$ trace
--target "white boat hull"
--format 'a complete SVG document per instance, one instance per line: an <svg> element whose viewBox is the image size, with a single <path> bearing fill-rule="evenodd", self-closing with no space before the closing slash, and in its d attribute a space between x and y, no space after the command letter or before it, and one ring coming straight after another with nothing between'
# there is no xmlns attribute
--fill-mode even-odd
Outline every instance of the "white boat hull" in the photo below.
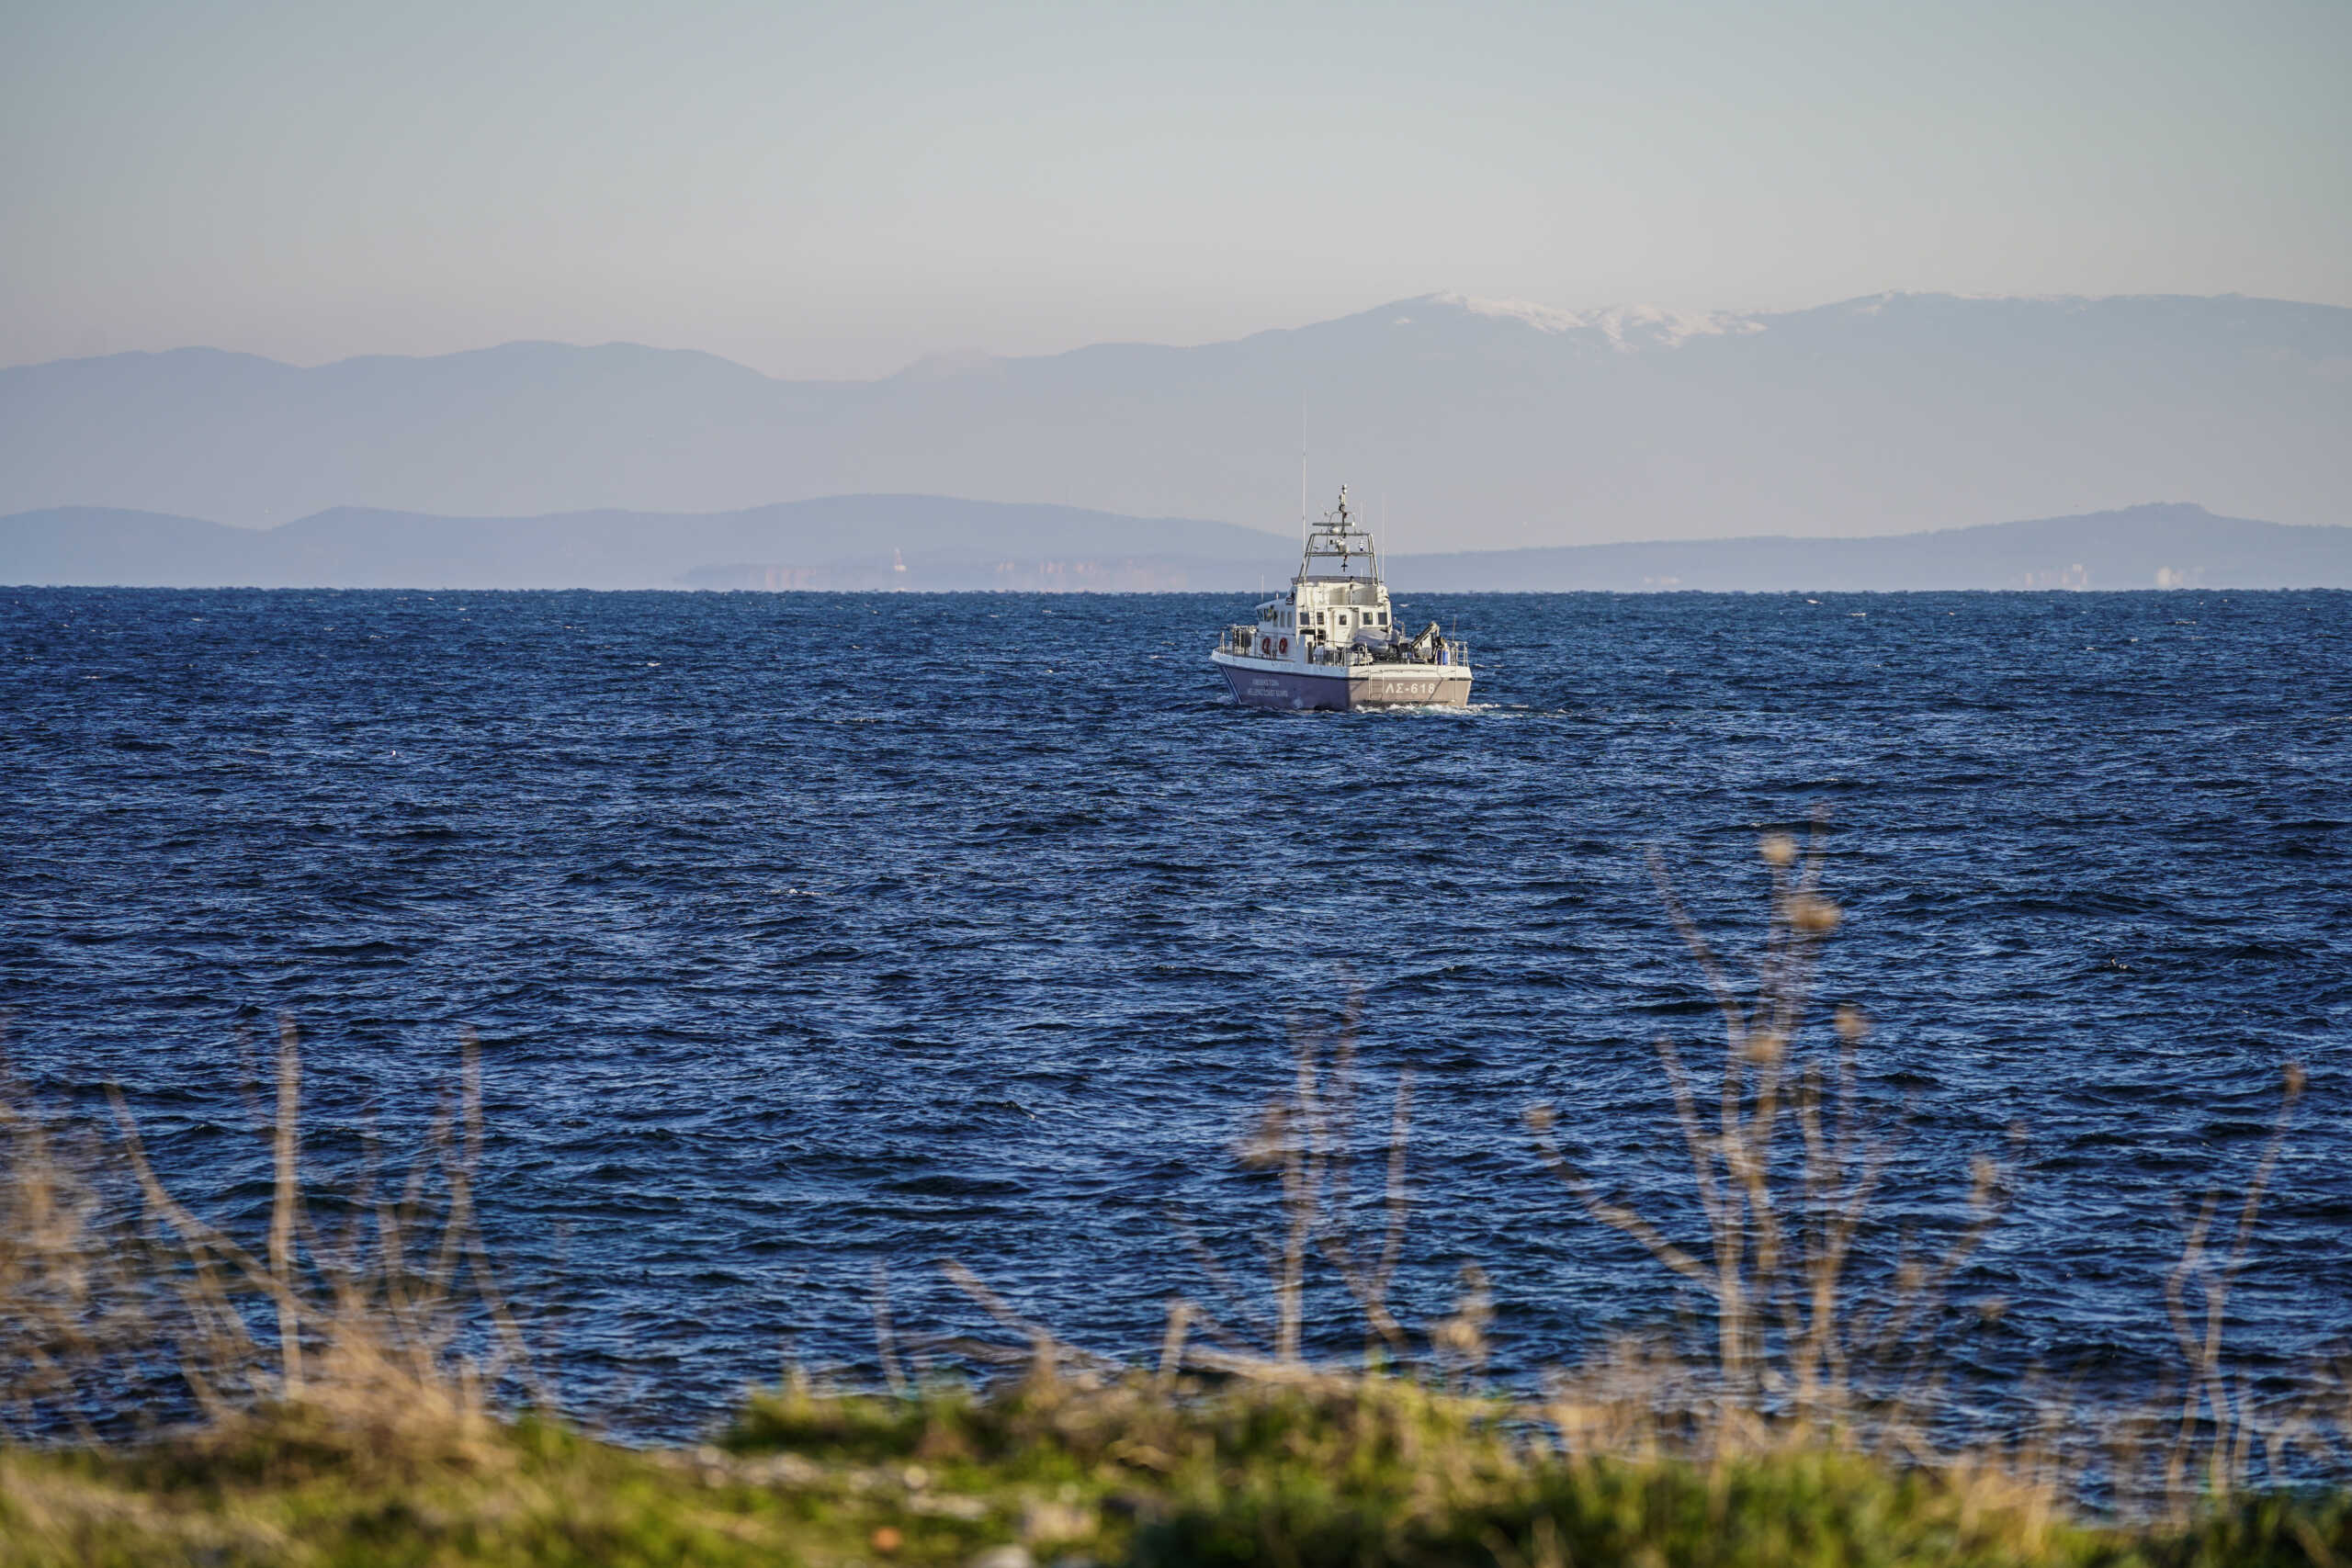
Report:
<svg viewBox="0 0 2352 1568"><path fill-rule="evenodd" d="M1472 673L1468 666L1384 663L1325 667L1304 665L1287 659L1261 659L1238 656L1220 650L1211 654L1238 702L1249 705L1288 711L1341 711L1399 706L1467 706Z"/></svg>

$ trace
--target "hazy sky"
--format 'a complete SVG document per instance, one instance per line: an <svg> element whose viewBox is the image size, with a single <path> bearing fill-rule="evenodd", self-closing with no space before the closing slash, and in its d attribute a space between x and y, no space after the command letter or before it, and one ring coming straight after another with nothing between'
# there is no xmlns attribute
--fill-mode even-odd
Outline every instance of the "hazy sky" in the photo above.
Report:
<svg viewBox="0 0 2352 1568"><path fill-rule="evenodd" d="M2352 3L2065 4L1303 6L493 4L0 2L0 363L203 343L309 363L365 352L428 354L526 337L703 348L780 375L873 376L934 351L1048 352L1102 339L1206 342L1445 288L1577 308L1631 301L1707 308L1795 307L1891 288L1999 293L2243 292L2352 305Z"/></svg>

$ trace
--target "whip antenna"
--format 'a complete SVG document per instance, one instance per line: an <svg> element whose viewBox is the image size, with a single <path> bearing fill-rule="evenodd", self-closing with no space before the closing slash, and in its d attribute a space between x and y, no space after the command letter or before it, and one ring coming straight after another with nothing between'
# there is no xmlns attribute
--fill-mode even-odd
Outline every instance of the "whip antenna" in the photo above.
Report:
<svg viewBox="0 0 2352 1568"><path fill-rule="evenodd" d="M1308 522L1306 471L1307 458L1306 423L1306 396L1302 392L1300 410L1299 433L1299 466L1298 515L1304 539Z"/></svg>

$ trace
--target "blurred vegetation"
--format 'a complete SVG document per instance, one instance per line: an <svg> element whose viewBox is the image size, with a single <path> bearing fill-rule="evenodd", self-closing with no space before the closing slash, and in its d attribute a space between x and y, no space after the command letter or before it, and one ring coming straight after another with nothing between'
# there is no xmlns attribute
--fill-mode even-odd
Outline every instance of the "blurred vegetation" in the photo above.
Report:
<svg viewBox="0 0 2352 1568"><path fill-rule="evenodd" d="M0 1096L0 1568L57 1564L1022 1564L1579 1565L2352 1564L2352 1395L2341 1368L2316 1368L2283 1403L2233 1371L2222 1330L2304 1079L2288 1066L2276 1124L2241 1189L2187 1204L2183 1253L2160 1294L2181 1358L2173 1385L2131 1411L2055 1404L2037 1430L1975 1446L1939 1446L1934 1342L1953 1279L2005 1208L2009 1168L1989 1154L1972 1163L1953 1233L1872 1260L1860 1239L1894 1135L1856 1089L1870 1025L1849 1008L1815 1021L1809 985L1839 914L1822 888L1820 848L1775 834L1760 846L1771 891L1752 986L1740 987L1660 876L1660 894L1715 998L1724 1039L1697 1065L1661 1040L1661 1089L1687 1147L1691 1190L1677 1203L1600 1188L1548 1107L1530 1107L1513 1137L1601 1224L1633 1237L1706 1309L1691 1339L1616 1344L1554 1374L1542 1392L1485 1390L1489 1285L1469 1268L1449 1314L1410 1324L1390 1298L1409 1231L1411 1083L1400 1074L1379 1117L1365 1117L1352 1010L1334 1032L1298 1037L1292 1077L1236 1143L1236 1159L1268 1178L1272 1223L1247 1265L1193 1247L1210 1300L1176 1299L1149 1363L1081 1350L1020 1315L967 1269L942 1267L1011 1340L902 1337L876 1272L876 1387L819 1386L801 1375L750 1395L702 1447L640 1449L594 1438L559 1416L477 1226L473 1192L482 1140L478 1051L469 1038L456 1091L403 1170L369 1155L368 1180L324 1210L302 1196L300 1045L289 1027L277 1043L274 1101L254 1099L273 1175L266 1236L241 1239L205 1220L160 1181L119 1095L110 1130L74 1126L12 1087ZM1313 1359L1305 1318L1312 1280L1352 1314L1363 1352L1345 1364ZM933 1377L936 1351L971 1374Z"/></svg>
<svg viewBox="0 0 2352 1568"><path fill-rule="evenodd" d="M402 1389L268 1407L147 1444L0 1453L0 1564L640 1564L1055 1563L1375 1565L1790 1564L2324 1564L2352 1561L2352 1506L2343 1495L2236 1499L2186 1523L2086 1524L2058 1506L2046 1485L1984 1461L1907 1466L1810 1433L1702 1458L1569 1453L1525 1411L1378 1376L1288 1382L1050 1379L1038 1375L984 1397L960 1389L891 1396L782 1389L752 1397L718 1444L690 1450L632 1451L536 1419L492 1420Z"/></svg>

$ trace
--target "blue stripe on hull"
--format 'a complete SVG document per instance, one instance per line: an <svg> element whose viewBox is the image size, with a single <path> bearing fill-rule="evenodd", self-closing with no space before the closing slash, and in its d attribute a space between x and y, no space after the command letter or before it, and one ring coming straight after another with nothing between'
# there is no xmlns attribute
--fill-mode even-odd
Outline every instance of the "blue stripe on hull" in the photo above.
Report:
<svg viewBox="0 0 2352 1568"><path fill-rule="evenodd" d="M1237 664L1219 663L1236 700L1249 705L1286 710L1345 710L1349 705L1346 676L1338 672L1327 674L1288 671L1272 671Z"/></svg>

